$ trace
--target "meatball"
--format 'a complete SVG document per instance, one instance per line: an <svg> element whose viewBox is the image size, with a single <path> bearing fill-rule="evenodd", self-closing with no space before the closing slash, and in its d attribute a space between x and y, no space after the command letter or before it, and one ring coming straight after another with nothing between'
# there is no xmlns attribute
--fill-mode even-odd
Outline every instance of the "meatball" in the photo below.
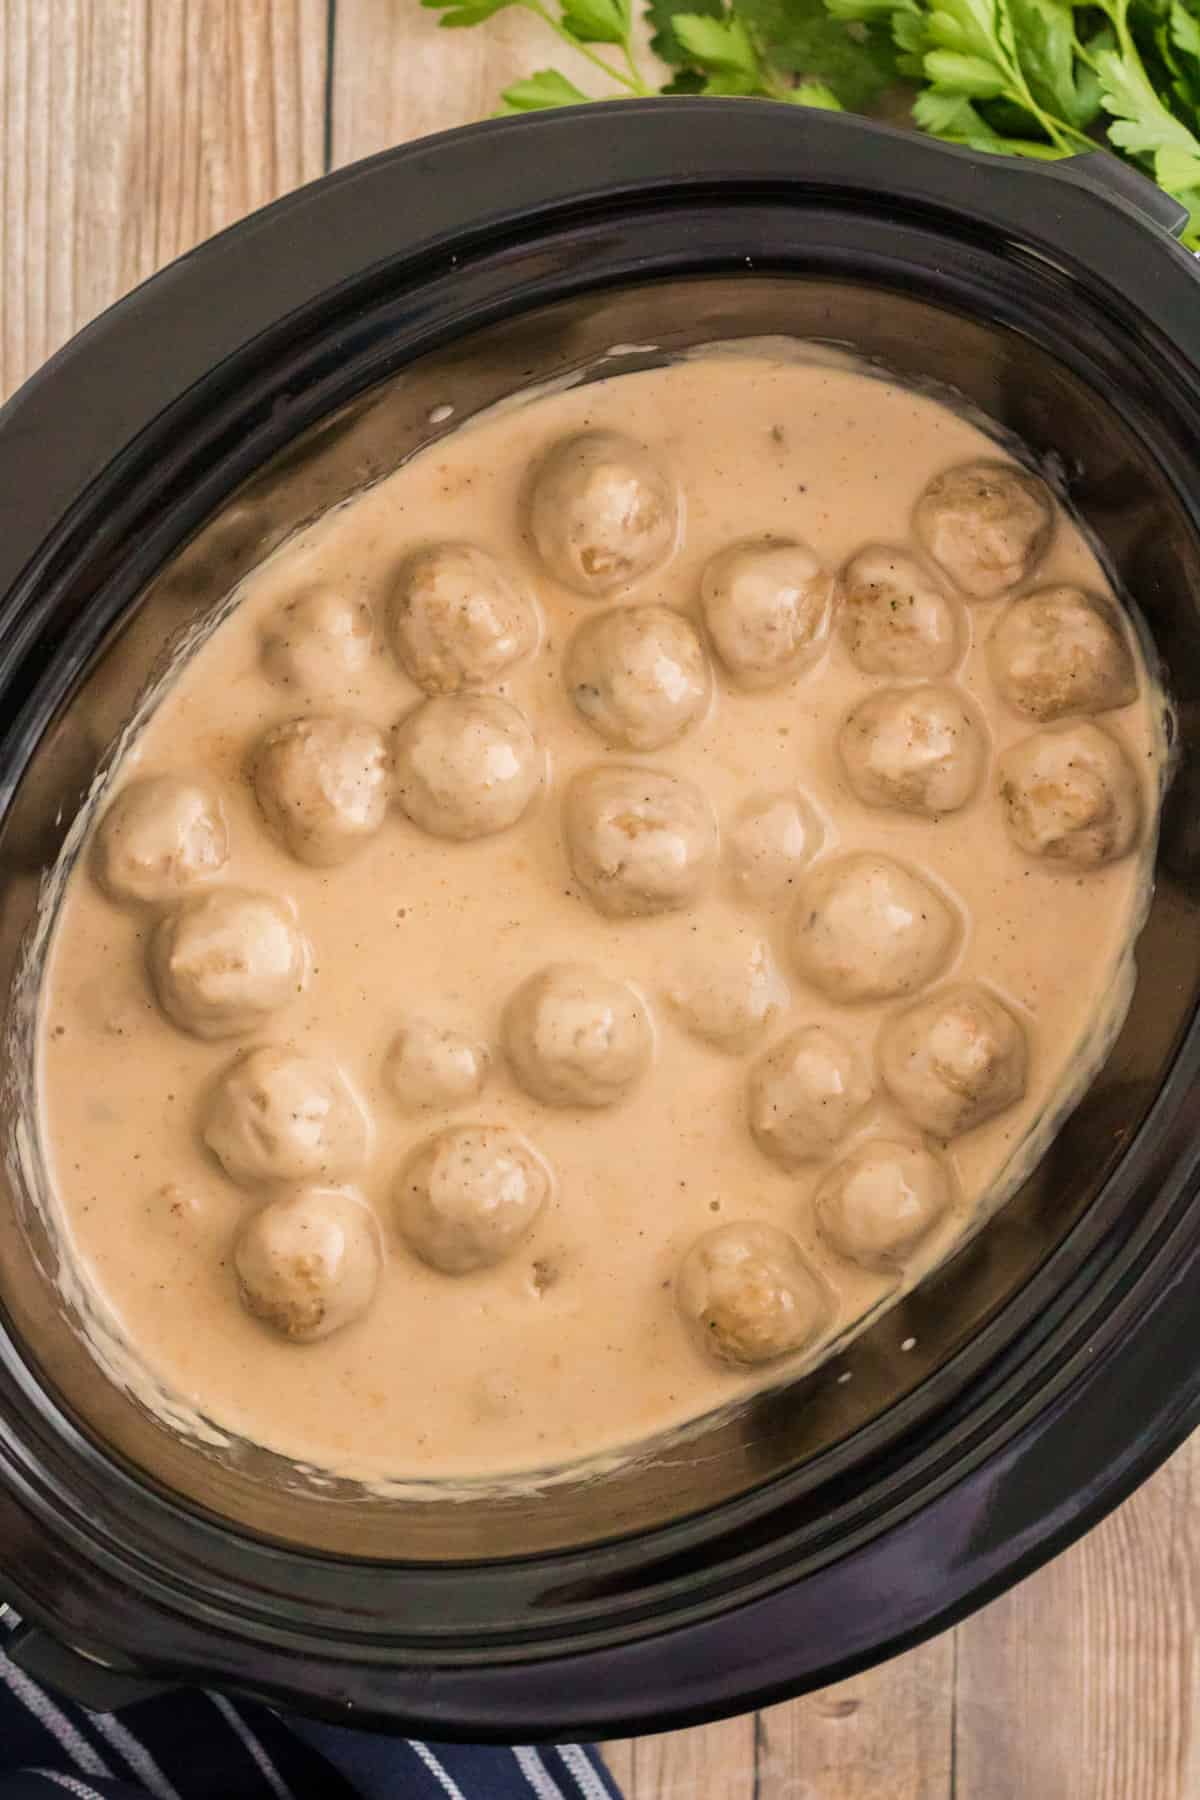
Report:
<svg viewBox="0 0 1200 1800"><path fill-rule="evenodd" d="M396 1200L400 1230L412 1251L425 1262L446 1274L461 1274L492 1266L507 1256L530 1231L550 1192L550 1177L546 1166L522 1136L502 1126L477 1125L449 1128L428 1139L410 1156L397 1181Z"/></svg>
<svg viewBox="0 0 1200 1800"><path fill-rule="evenodd" d="M607 743L646 752L660 748L682 735L707 710L711 687L707 656L694 629L682 615L664 606L617 607L582 625L566 653L565 683L579 713Z"/></svg>
<svg viewBox="0 0 1200 1800"><path fill-rule="evenodd" d="M1053 502L1043 481L1013 464L982 460L956 466L931 480L916 505L914 521L918 538L936 563L967 595L980 601L1004 595L1031 574L1047 548L1054 526Z"/></svg>
<svg viewBox="0 0 1200 1800"><path fill-rule="evenodd" d="M1116 735L1091 722L1079 721L1053 725L1009 748L999 760L999 793L1006 824L1016 846L1027 855L1076 868L1094 868L1126 855L1136 843L1141 823L1141 796L1138 774Z"/></svg>
<svg viewBox="0 0 1200 1800"><path fill-rule="evenodd" d="M866 674L909 678L930 678L946 674L959 659L963 636L959 605L950 599L909 552L889 546L871 546L856 554L843 569L840 581L839 629L850 660Z"/></svg>
<svg viewBox="0 0 1200 1800"><path fill-rule="evenodd" d="M838 733L838 750L850 786L863 804L935 817L961 808L972 798L980 783L987 754L987 735L981 719L965 697L953 687L924 684L901 688L886 688L870 694L849 712Z"/></svg>
<svg viewBox="0 0 1200 1800"><path fill-rule="evenodd" d="M876 1139L864 1144L827 1172L817 1187L814 1204L818 1230L837 1253L852 1262L882 1272L902 1264L945 1217L952 1199L952 1183L944 1163L920 1145Z"/></svg>
<svg viewBox="0 0 1200 1800"><path fill-rule="evenodd" d="M94 868L99 883L115 900L159 904L172 901L205 886L219 874L228 861L228 834L220 800L202 783L166 774L132 781L121 789L102 817L95 839Z"/></svg>
<svg viewBox="0 0 1200 1800"><path fill-rule="evenodd" d="M404 671L429 695L442 695L489 685L537 646L540 622L532 599L490 553L467 543L449 543L419 550L408 557L399 571L388 611L392 647Z"/></svg>
<svg viewBox="0 0 1200 1800"><path fill-rule="evenodd" d="M149 942L148 969L162 1009L178 1027L206 1040L250 1033L294 998L306 985L309 967L308 947L284 904L269 895L227 886L183 902L160 921Z"/></svg>
<svg viewBox="0 0 1200 1800"><path fill-rule="evenodd" d="M524 714L507 701L491 695L462 695L428 700L399 722L394 735L394 786L397 803L412 823L433 836L465 841L498 833L515 824L529 807L542 779L543 756Z"/></svg>
<svg viewBox="0 0 1200 1800"><path fill-rule="evenodd" d="M212 1093L203 1128L203 1139L233 1181L244 1186L281 1182L336 1182L356 1172L366 1160L369 1138L368 1117L349 1083L336 1066L286 1047L262 1046L243 1054L221 1075Z"/></svg>
<svg viewBox="0 0 1200 1800"><path fill-rule="evenodd" d="M748 1121L752 1135L763 1152L786 1169L826 1155L855 1127L874 1097L874 1085L862 1056L840 1032L820 1024L810 1024L794 1031L763 1055L751 1069L748 1084Z"/></svg>
<svg viewBox="0 0 1200 1800"><path fill-rule="evenodd" d="M369 605L328 587L316 587L296 597L271 618L260 637L260 654L263 671L274 684L316 696L351 690L370 662L373 646L373 624Z"/></svg>
<svg viewBox="0 0 1200 1800"><path fill-rule="evenodd" d="M327 1337L366 1312L374 1296L382 1261L381 1236L376 1218L362 1197L352 1190L317 1186L271 1200L246 1220L235 1241L234 1262L242 1300L247 1310L293 1342L311 1342Z"/></svg>
<svg viewBox="0 0 1200 1800"><path fill-rule="evenodd" d="M505 1009L502 1027L505 1050L519 1084L535 1098L550 1106L603 1108L625 1098L644 1076L653 1055L653 1037L645 1008L632 986L585 964L554 964L534 975L515 992Z"/></svg>
<svg viewBox="0 0 1200 1800"><path fill-rule="evenodd" d="M651 572L666 560L676 545L679 506L673 482L648 450L622 434L596 430L557 444L537 469L531 492L530 523L535 545L549 572L564 584L589 597L606 594Z"/></svg>
<svg viewBox="0 0 1200 1800"><path fill-rule="evenodd" d="M482 1091L490 1064L488 1047L457 1032L422 1019L414 1019L397 1034L385 1060L383 1078L390 1095L405 1112L457 1107L477 1098Z"/></svg>
<svg viewBox="0 0 1200 1800"><path fill-rule="evenodd" d="M704 569L701 582L701 603L705 623L714 647L731 679L747 690L774 687L812 666L822 653L827 637L834 583L811 549L801 544L770 540L736 543L714 556Z"/></svg>
<svg viewBox="0 0 1200 1800"><path fill-rule="evenodd" d="M675 1290L681 1314L707 1352L718 1361L739 1366L757 1365L809 1347L824 1331L832 1315L830 1296L819 1276L805 1261L795 1240L786 1232L765 1222L745 1221L720 1226L703 1234L689 1249L679 1269Z"/></svg>
<svg viewBox="0 0 1200 1800"><path fill-rule="evenodd" d="M728 862L735 890L746 899L771 908L794 897L797 879L822 846L825 831L810 801L800 792L764 795L746 803L728 833Z"/></svg>
<svg viewBox="0 0 1200 1800"><path fill-rule="evenodd" d="M970 982L942 991L893 1016L884 1024L879 1041L879 1064L884 1083L891 1095L916 1123L940 1139L949 1139L975 1128L1020 1100L1025 1090L1028 1053L1025 1029L1008 1007L981 985Z"/></svg>
<svg viewBox="0 0 1200 1800"><path fill-rule="evenodd" d="M318 868L343 863L379 830L386 816L388 801L388 757L384 736L372 725L348 719L313 717L292 720L269 730L258 746L252 761L252 779L257 802L268 825L295 859Z"/></svg>
<svg viewBox="0 0 1200 1800"><path fill-rule="evenodd" d="M611 917L646 915L682 909L692 903L708 883L718 858L717 823L706 798L692 783L674 774L628 765L612 765L590 769L573 778L564 800L564 827L569 859L575 876L600 911Z"/></svg>
<svg viewBox="0 0 1200 1800"><path fill-rule="evenodd" d="M996 621L986 644L991 677L1002 698L1016 711L1043 723L1071 714L1093 713L1126 706L1137 697L1137 676L1132 652L1114 608L1106 601L1069 584L1047 588L1012 601Z"/></svg>
<svg viewBox="0 0 1200 1800"><path fill-rule="evenodd" d="M736 1053L748 1048L771 1025L788 1004L788 988L765 941L740 929L720 933L706 932L665 989L668 1000L685 1028L693 1035L725 1051Z"/></svg>
<svg viewBox="0 0 1200 1800"><path fill-rule="evenodd" d="M945 970L957 945L959 921L949 902L917 873L887 857L859 851L827 862L805 877L790 936L796 964L806 980L833 1001L845 1003L877 1001L915 992Z"/></svg>

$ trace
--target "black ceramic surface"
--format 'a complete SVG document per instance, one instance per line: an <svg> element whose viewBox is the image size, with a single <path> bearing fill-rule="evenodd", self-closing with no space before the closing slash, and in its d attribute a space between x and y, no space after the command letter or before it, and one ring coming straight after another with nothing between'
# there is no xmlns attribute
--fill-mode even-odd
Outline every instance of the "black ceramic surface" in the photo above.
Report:
<svg viewBox="0 0 1200 1800"><path fill-rule="evenodd" d="M1199 835L1195 827L1200 568L1200 309L1193 263L1171 240L1172 204L1137 181L1105 194L1106 158L1046 173L796 108L689 101L545 116L452 135L346 170L254 217L167 271L82 334L0 414L0 988L38 885L115 728L161 649L297 523L389 469L432 434L429 410L449 401L461 415L532 380L591 363L614 344L683 345L774 332L850 342L906 378L950 384L1062 468L1068 492L1148 617L1179 705L1180 753L1133 1012L1106 1069L1037 1172L984 1235L823 1373L716 1424L687 1450L523 1499L390 1502L313 1488L252 1447L216 1456L173 1439L96 1375L14 1227L0 1223L0 1591L51 1633L26 1640L31 1663L57 1639L118 1670L193 1677L381 1725L481 1738L662 1728L832 1680L947 1623L1050 1554L1124 1495L1196 1422L1200 1392L1189 1314L1200 1262L1196 1122ZM97 1681L95 1662L56 1663L61 1680Z"/></svg>

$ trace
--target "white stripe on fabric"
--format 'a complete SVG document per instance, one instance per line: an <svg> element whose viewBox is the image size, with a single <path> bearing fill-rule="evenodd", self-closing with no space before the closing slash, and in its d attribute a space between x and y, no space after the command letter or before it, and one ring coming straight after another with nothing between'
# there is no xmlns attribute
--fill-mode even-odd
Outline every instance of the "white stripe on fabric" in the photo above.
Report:
<svg viewBox="0 0 1200 1800"><path fill-rule="evenodd" d="M577 1785L584 1800L610 1800L608 1790L581 1746L577 1744L562 1744L554 1746Z"/></svg>
<svg viewBox="0 0 1200 1800"><path fill-rule="evenodd" d="M17 1699L21 1701L43 1727L84 1773L108 1778L112 1773L99 1754L93 1750L69 1719L55 1704L44 1690L28 1677L8 1658L0 1653L0 1676Z"/></svg>
<svg viewBox="0 0 1200 1800"><path fill-rule="evenodd" d="M58 1771L48 1770L36 1770L32 1772L40 1778L53 1783L62 1789L75 1796L77 1800L103 1800L98 1792L75 1777Z"/></svg>
<svg viewBox="0 0 1200 1800"><path fill-rule="evenodd" d="M426 1743L420 1740L409 1739L408 1742L414 1753L439 1783L451 1800L466 1800L466 1796Z"/></svg>
<svg viewBox="0 0 1200 1800"><path fill-rule="evenodd" d="M211 1692L206 1695L232 1729L238 1736L268 1785L279 1800L294 1800L291 1792L259 1739L231 1702L224 1696Z"/></svg>
<svg viewBox="0 0 1200 1800"><path fill-rule="evenodd" d="M112 1715L96 1712L88 1714L91 1724L113 1747L123 1758L147 1790L158 1800L181 1800L178 1791L166 1777L153 1757L141 1742Z"/></svg>
<svg viewBox="0 0 1200 1800"><path fill-rule="evenodd" d="M539 1753L530 1746L512 1746L513 1754L530 1787L539 1800L565 1800L562 1791L543 1762Z"/></svg>

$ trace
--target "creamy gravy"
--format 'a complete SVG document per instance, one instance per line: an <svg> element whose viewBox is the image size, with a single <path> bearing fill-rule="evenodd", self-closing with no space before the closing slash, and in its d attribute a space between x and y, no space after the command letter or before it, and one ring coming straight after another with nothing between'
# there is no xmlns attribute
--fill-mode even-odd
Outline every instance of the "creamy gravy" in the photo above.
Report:
<svg viewBox="0 0 1200 1800"><path fill-rule="evenodd" d="M161 904L104 884L103 842L70 875L48 958L41 1014L39 1128L65 1237L143 1365L205 1418L302 1461L368 1479L491 1475L615 1450L695 1417L816 1358L942 1258L1009 1188L1026 1146L1093 1068L1127 999L1129 949L1143 909L1159 784L1161 703L1127 623L1116 621L1127 682L1102 695L1078 688L1101 736L1064 762L1103 786L1115 732L1125 750L1099 865L1048 856L1039 796L1062 772L1055 725L1011 704L1026 667L1011 597L1069 584L1110 595L1092 550L1057 508L1045 549L1030 515L1027 569L970 563L978 546L917 505L931 481L964 463L1005 460L977 427L929 398L859 372L782 357L716 356L546 395L463 428L294 539L246 581L233 614L184 666L113 774L118 796L148 776L185 777L215 793L228 844L211 846L211 893L249 889L305 942L280 977L279 1009L213 1036L176 991ZM416 548L467 540L496 558L537 615L512 614L513 656L482 689L517 708L537 743L526 806L506 829L474 838L428 829L429 786L413 758L358 795L353 854L261 800L246 772L266 731L300 718L334 716L388 733L425 698L396 658L395 592ZM277 1194L226 1082L224 1125L213 1126L215 1083L254 1044L316 1057L351 1094L340 1123L355 1142L351 1226L381 1270L341 1296L351 1321L313 1342L294 1342L241 1304L234 1239ZM872 633L852 631L842 589L776 686L736 615L738 573L712 559L763 538L799 543L781 580L820 583L868 545L898 546L919 559L951 639L930 677L960 709L971 744L927 816L899 808L870 746L915 728L869 708L926 672L871 673ZM630 765L686 779L714 818L721 843L678 908L649 915L617 904L563 824L572 778ZM544 459L566 439L601 431L627 434L679 495L679 519L650 521L654 567L597 598L558 578L579 546L553 542L570 512L572 469L556 477ZM475 1124L517 1132L535 1152L534 1193L489 1267L442 1234L430 1267L400 1173L433 1133ZM812 1314L782 1360L723 1362L705 1344L752 1353L743 1321L684 1320L705 1270L680 1266L700 1234L740 1221L792 1234L804 1269L795 1303ZM662 745L614 743L597 657L576 631L630 602L670 607L697 625L701 662L670 675L680 736ZM610 1105L536 1069L536 1031L502 1022L514 992L556 964L585 965L628 987ZM899 1019L930 997L979 982L1028 1055L993 1115L975 1124L942 1085L922 1126L922 1048ZM872 942L829 943L828 869L858 853L896 861L944 925L906 987L881 1000ZM828 1027L857 1059L843 1129L807 1156L772 1123L761 1062L794 1031ZM946 1185L903 1252L879 1258L875 1226L828 1186L829 1171L874 1140L931 1152ZM454 686L454 660L409 635L408 658L434 685ZM454 1032L455 1092L422 1086L442 1053L420 1033ZM1002 612L1018 641L1000 673L986 645ZM975 599L938 574L929 552L981 589ZM259 1243L239 1258L243 1283L270 1248ZM522 756L502 731L487 754ZM1069 602L1054 629L1080 629Z"/></svg>

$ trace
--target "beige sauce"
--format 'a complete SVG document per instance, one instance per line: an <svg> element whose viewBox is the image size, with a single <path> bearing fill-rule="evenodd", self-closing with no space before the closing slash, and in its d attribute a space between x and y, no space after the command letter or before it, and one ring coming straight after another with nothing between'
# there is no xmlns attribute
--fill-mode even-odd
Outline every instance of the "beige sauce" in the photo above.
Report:
<svg viewBox="0 0 1200 1800"><path fill-rule="evenodd" d="M234 614L185 666L116 771L116 786L157 773L202 778L219 792L230 845L218 880L278 898L312 947L307 983L277 1015L224 1039L197 1037L165 1018L146 975L147 944L160 911L108 898L85 857L68 883L48 962L41 1031L41 1134L68 1239L141 1360L171 1392L219 1425L307 1462L368 1478L476 1475L544 1466L630 1444L727 1402L796 1363L731 1367L712 1358L679 1315L677 1271L694 1239L723 1222L763 1221L793 1234L830 1307L801 1364L902 1291L993 1205L1031 1133L1077 1084L1120 1009L1126 959L1144 900L1160 755L1156 693L1125 626L1137 667L1133 701L1099 716L1136 764L1142 816L1134 849L1096 868L1049 861L1018 847L1004 826L996 757L1040 727L999 699L983 644L1006 599L951 597L970 646L944 676L983 723L984 766L973 798L931 819L861 801L835 748L845 714L892 681L853 666L837 623L796 677L777 686L737 686L715 662L711 693L678 741L647 751L611 747L575 708L563 682L564 654L577 627L613 604L658 602L698 620L702 570L730 543L772 535L802 541L829 572L867 544L914 545L913 507L933 476L997 449L970 423L927 398L862 374L788 359L716 356L541 397L447 437L373 490L304 531L247 581ZM245 770L266 728L308 713L343 713L387 731L423 697L392 655L384 623L399 564L414 547L464 538L499 558L541 611L541 644L488 686L522 711L547 757L548 779L516 825L470 842L428 834L394 807L345 862L300 862L266 826ZM928 993L966 981L986 983L1028 1035L1025 1097L944 1145L954 1201L908 1257L881 1271L837 1254L817 1228L812 1196L829 1166L866 1136L943 1149L877 1087L840 1145L794 1168L771 1160L747 1129L747 1078L758 1057L806 1024L832 1025L875 1071L880 1025ZM230 1181L199 1133L214 1081L250 1043L297 1047L335 1064L366 1107L370 1153L355 1183L379 1221L384 1264L372 1303L352 1322L313 1343L291 1342L241 1305L231 1249L236 1231L273 1191ZM924 987L900 999L832 999L793 951L795 901L771 907L734 880L735 825L749 800L799 791L797 818L825 834L815 869L851 851L895 857L927 881L949 914L952 943ZM527 528L529 469L564 437L599 428L630 434L674 477L683 500L676 547L660 567L600 600L551 578ZM567 864L561 795L578 771L629 763L689 778L712 805L723 841L721 866L684 910L629 918L599 911ZM451 1123L505 1126L525 1135L552 1174L552 1192L530 1230L494 1266L447 1274L420 1261L399 1234L394 1189L404 1159L430 1134ZM501 1045L501 1011L519 984L556 962L587 963L632 986L652 1026L651 1064L616 1105L592 1108L535 1098L518 1086ZM305 691L314 674L269 636L285 604L325 591L362 604L375 628L369 656L330 691ZM401 1111L389 1050L413 1018L451 1029L482 1049L483 1090L454 1110ZM731 974L761 944L771 956L767 1022L720 1048L685 1028L677 1002L691 995L707 1020L728 1015ZM1092 552L1061 513L1045 556L1015 592L1067 582L1109 592Z"/></svg>

